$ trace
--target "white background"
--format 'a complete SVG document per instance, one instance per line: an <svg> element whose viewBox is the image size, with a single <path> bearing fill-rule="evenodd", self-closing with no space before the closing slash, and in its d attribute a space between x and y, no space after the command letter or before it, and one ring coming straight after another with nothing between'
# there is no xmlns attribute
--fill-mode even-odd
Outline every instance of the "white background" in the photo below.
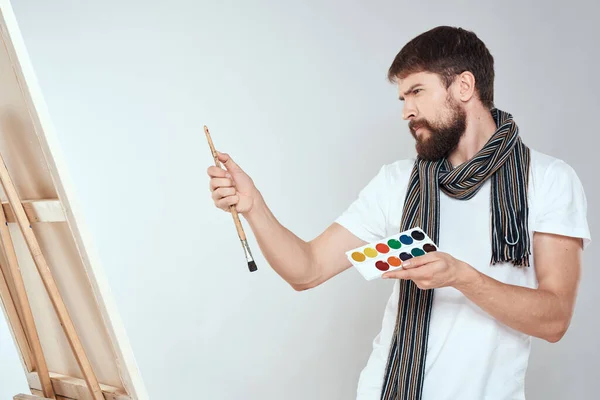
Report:
<svg viewBox="0 0 600 400"><path fill-rule="evenodd" d="M18 0L13 5L44 94L88 226L97 247L151 398L246 399L352 399L393 283L367 282L353 269L311 291L296 293L268 267L248 230L259 271L249 274L231 217L212 206L205 169L213 162L201 126L208 125L219 150L229 152L255 181L280 222L304 239L314 238L346 208L382 164L414 155L414 145L403 120L395 87L386 81L386 71L398 51L410 38L437 25L454 25L473 30L486 42L496 60L496 106L514 115L527 145L567 161L577 170L587 192L592 236L599 225L597 167L590 167L597 157L598 63L598 5L584 0L550 6L547 2L438 1L434 2L350 1L269 2L265 1L66 1ZM526 386L529 399L594 399L600 391L600 367L597 248L593 243L586 255L581 289L572 326L563 340L553 345L535 339ZM0 319L0 399L27 391L24 374L4 319Z"/></svg>

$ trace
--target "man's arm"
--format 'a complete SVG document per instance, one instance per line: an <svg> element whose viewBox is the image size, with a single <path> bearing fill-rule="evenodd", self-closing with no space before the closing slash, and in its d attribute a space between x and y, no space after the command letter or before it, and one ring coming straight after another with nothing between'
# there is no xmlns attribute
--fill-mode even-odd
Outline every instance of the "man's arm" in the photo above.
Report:
<svg viewBox="0 0 600 400"><path fill-rule="evenodd" d="M346 251L360 246L366 243L335 222L313 241L304 241L282 225L273 215L253 181L231 158L228 154L218 153L219 159L228 170L214 166L209 167L207 172L210 178L209 185L215 205L225 211L229 211L231 206L235 206L237 211L247 220L268 263L278 274L296 290L305 290L316 286L347 269L351 266L345 255Z"/></svg>
<svg viewBox="0 0 600 400"><path fill-rule="evenodd" d="M386 274L391 278L411 279L420 287L425 289L448 286L452 286L459 290L482 309L502 323L516 330L554 343L561 339L567 330L571 320L576 299L580 277L582 246L582 239L545 233L535 232L533 242L533 248L538 287L534 289L502 283L478 271L471 266L445 253L435 252L411 259L402 269Z"/></svg>
<svg viewBox="0 0 600 400"><path fill-rule="evenodd" d="M261 198L246 217L256 238L262 253L272 268L296 290L306 290L317 286L338 274L349 268L351 264L345 256L346 251L361 246L366 243L352 234L347 229L336 223L332 224L321 234L311 241L304 241L279 223Z"/></svg>
<svg viewBox="0 0 600 400"><path fill-rule="evenodd" d="M521 332L552 342L556 342L561 339L569 327L575 303L580 276L582 246L581 239L535 232L533 242L536 273L539 285L536 290L502 283L473 269L457 282L456 288L485 311L503 323Z"/></svg>

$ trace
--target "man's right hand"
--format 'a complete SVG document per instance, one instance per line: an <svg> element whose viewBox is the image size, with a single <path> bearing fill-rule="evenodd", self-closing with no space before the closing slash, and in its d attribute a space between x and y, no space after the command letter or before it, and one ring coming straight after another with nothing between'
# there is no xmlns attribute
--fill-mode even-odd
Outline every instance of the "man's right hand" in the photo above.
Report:
<svg viewBox="0 0 600 400"><path fill-rule="evenodd" d="M220 167L214 166L209 167L207 172L210 178L209 186L212 193L212 198L215 205L219 208L225 211L230 211L230 206L234 205L239 213L248 213L256 203L260 196L259 192L256 188L252 180L231 158L228 154L217 152L219 161L223 164L226 170Z"/></svg>

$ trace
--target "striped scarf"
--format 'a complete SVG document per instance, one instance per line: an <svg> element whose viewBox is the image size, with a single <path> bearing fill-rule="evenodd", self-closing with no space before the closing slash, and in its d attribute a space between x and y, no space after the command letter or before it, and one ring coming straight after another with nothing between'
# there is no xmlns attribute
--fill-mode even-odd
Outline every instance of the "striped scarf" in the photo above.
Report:
<svg viewBox="0 0 600 400"><path fill-rule="evenodd" d="M527 224L528 213L527 194L530 155L529 150L522 142L515 122L510 114L494 108L491 112L498 128L485 146L469 161L454 169L447 159L436 161L427 161L417 158L410 177L402 216L401 231L420 226L439 246L439 217L440 189L449 196L461 200L472 199L487 179L491 177L491 231L492 249L491 264L510 261L517 266L529 266L529 236ZM381 396L381 400L421 400L423 385L427 343L433 295L433 290L420 290L411 280L401 280L397 319L386 367Z"/></svg>

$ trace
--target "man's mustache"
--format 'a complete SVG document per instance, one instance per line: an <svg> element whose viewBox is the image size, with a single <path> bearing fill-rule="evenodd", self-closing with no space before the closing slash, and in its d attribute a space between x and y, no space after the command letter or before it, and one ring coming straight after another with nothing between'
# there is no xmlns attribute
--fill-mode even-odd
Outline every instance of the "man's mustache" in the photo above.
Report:
<svg viewBox="0 0 600 400"><path fill-rule="evenodd" d="M429 123L425 120L411 120L408 125L411 132L414 135L416 131L420 128L426 128L430 129L430 127Z"/></svg>

